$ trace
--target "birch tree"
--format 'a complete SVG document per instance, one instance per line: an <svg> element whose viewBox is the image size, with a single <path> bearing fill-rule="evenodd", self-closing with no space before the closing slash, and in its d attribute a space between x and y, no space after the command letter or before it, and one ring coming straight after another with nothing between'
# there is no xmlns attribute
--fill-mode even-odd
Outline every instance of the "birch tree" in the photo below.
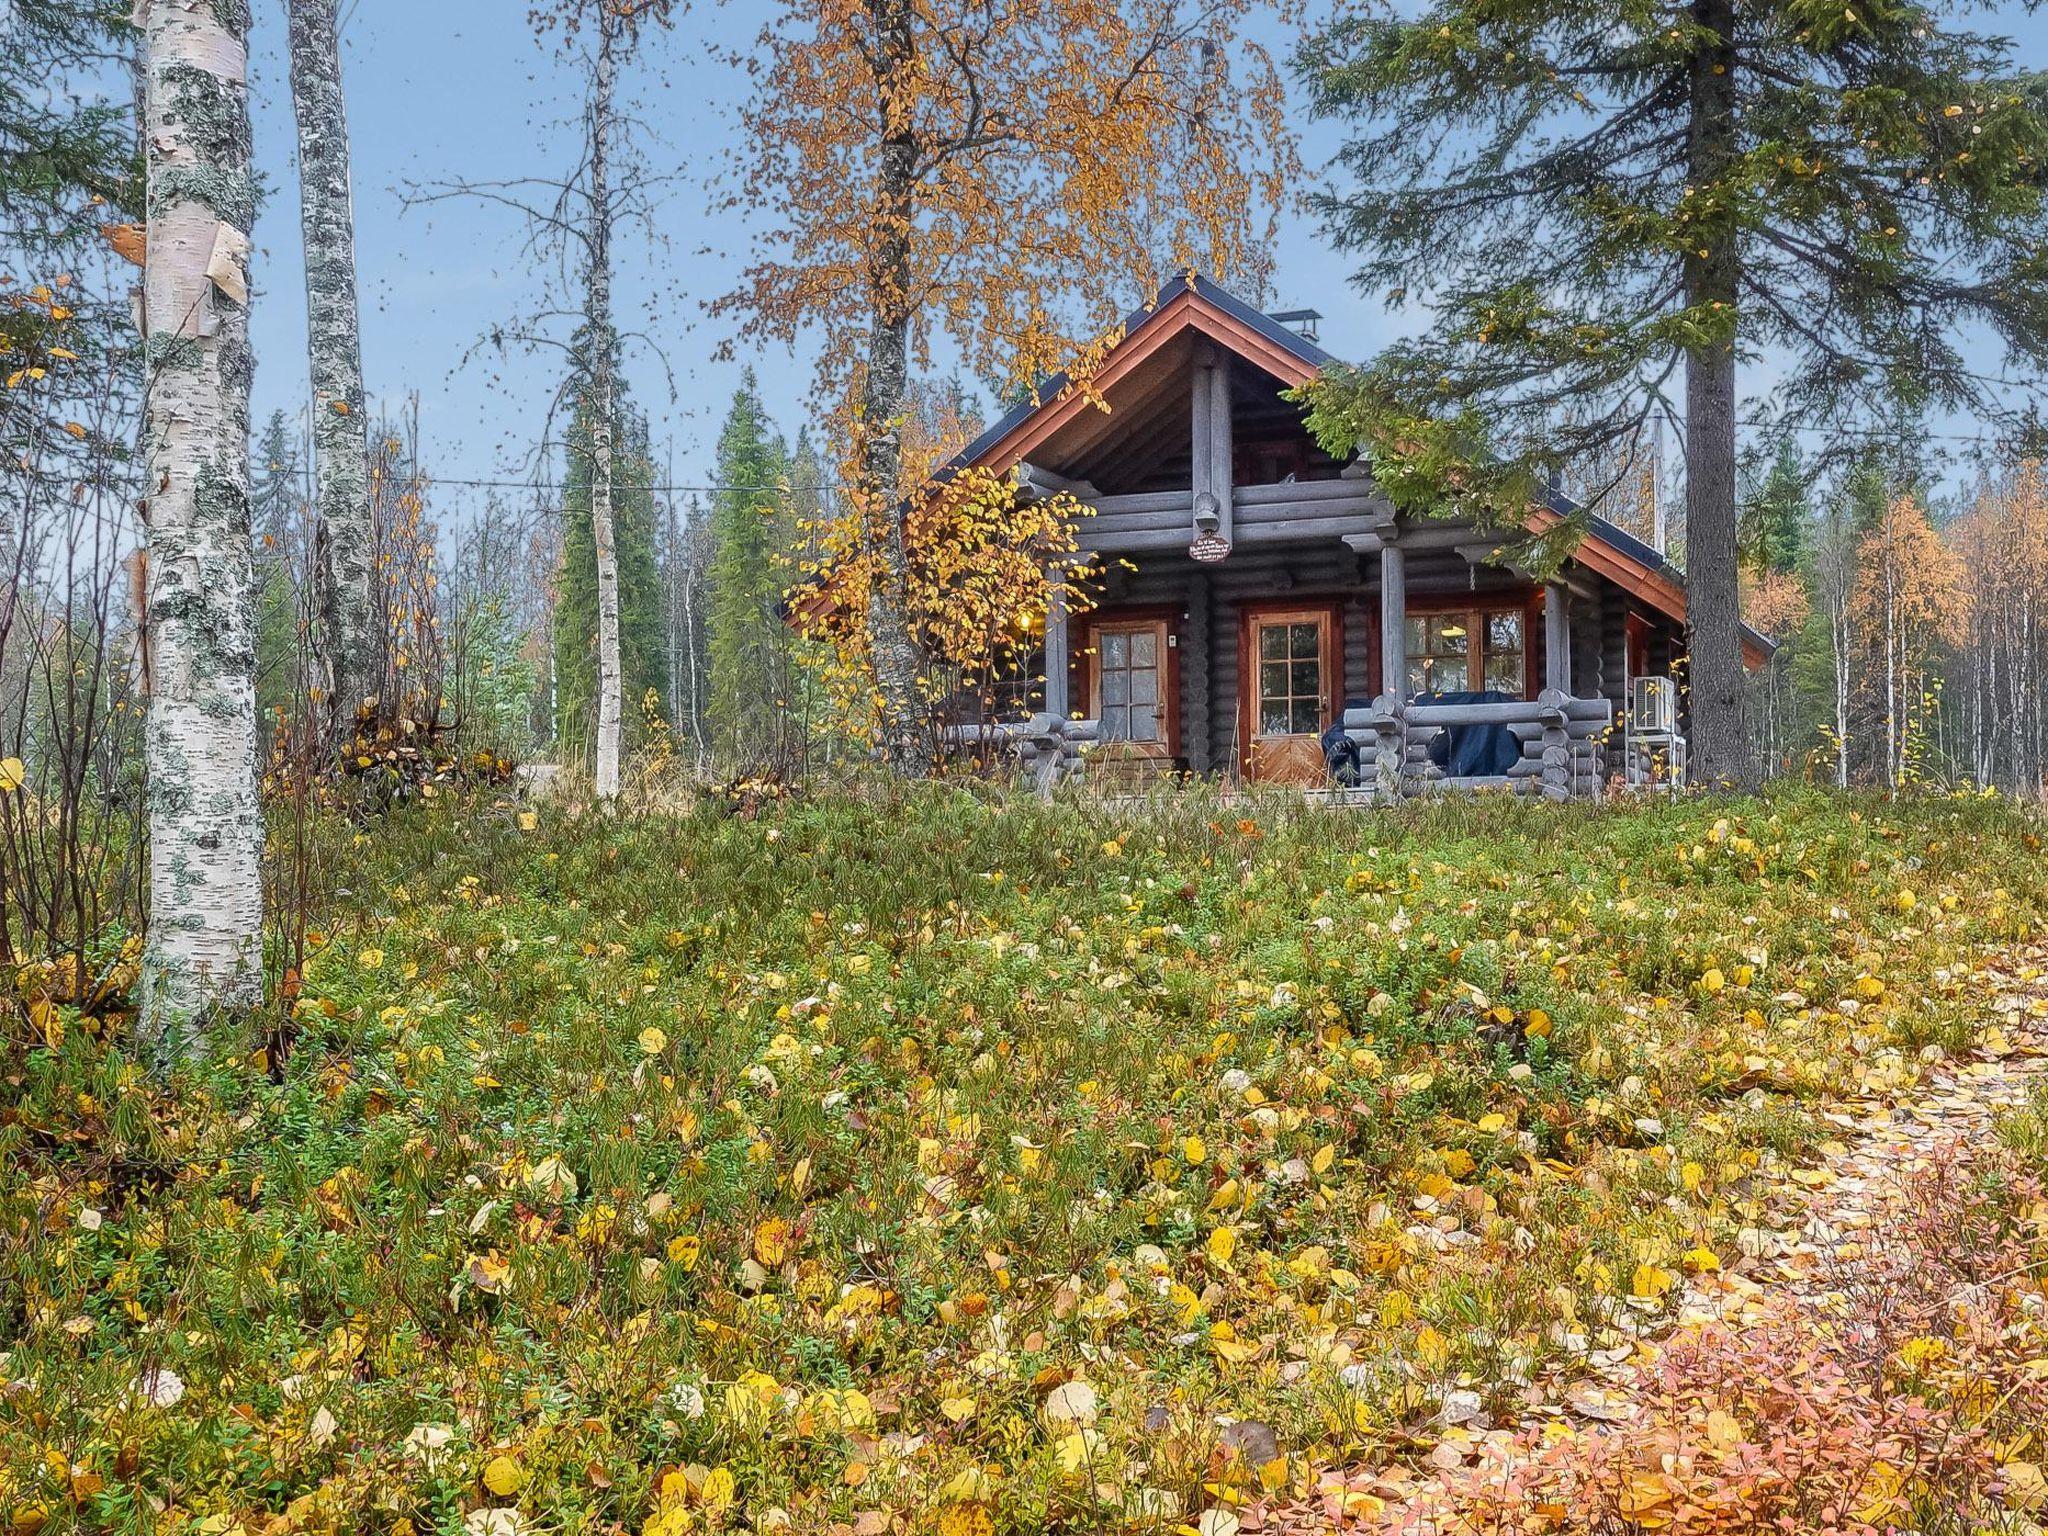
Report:
<svg viewBox="0 0 2048 1536"><path fill-rule="evenodd" d="M261 1000L261 809L258 795L248 451L251 356L248 321L250 234L255 205L247 92L247 7L238 0L144 0L136 9L145 34L148 216L144 312L147 364L145 423L149 697L145 751L148 776L150 921L142 974L141 1036L158 1051L196 1049L209 1016L253 1006Z"/></svg>
<svg viewBox="0 0 2048 1536"><path fill-rule="evenodd" d="M1864 535L1859 548L1859 572L1850 607L1850 621L1867 659L1863 676L1879 710L1884 749L1883 782L1894 789L1908 781L1927 731L1931 700L1929 685L1939 651L1962 643L1968 632L1968 596L1959 559L1939 538L1919 502L1907 493L1888 498L1877 523Z"/></svg>
<svg viewBox="0 0 2048 1536"><path fill-rule="evenodd" d="M508 207L526 216L535 254L572 253L582 289L575 306L580 323L568 347L573 367L571 387L581 397L577 415L590 423L583 450L590 470L591 516L596 565L599 683L593 736L595 789L608 801L618 792L623 722L624 669L620 641L620 586L617 533L620 334L614 321L612 246L618 224L629 214L647 219L649 189L664 178L649 175L638 156L621 163L624 120L616 102L620 56L639 40L645 25L667 23L675 0L554 0L535 9L533 19L543 33L558 26L572 40L588 25L592 34L585 155L567 180L532 177L444 184L415 196L422 203L462 197ZM552 311L531 331L492 327L493 344L562 345L544 332Z"/></svg>
<svg viewBox="0 0 2048 1536"><path fill-rule="evenodd" d="M603 799L615 798L619 790L623 685L620 640L619 576L614 515L615 384L616 340L612 317L610 149L614 130L615 44L624 20L623 7L599 0L590 113L590 221L587 236L587 303L583 347L593 410L589 437L591 464L591 515L595 552L599 671L594 774L596 793Z"/></svg>
<svg viewBox="0 0 2048 1536"><path fill-rule="evenodd" d="M348 135L337 35L337 0L289 0L290 78L297 125L313 415L316 621L313 637L335 727L345 731L375 690L377 638L372 612L371 520Z"/></svg>
<svg viewBox="0 0 2048 1536"><path fill-rule="evenodd" d="M1830 505L1813 552L1815 595L1826 640L1829 723L1825 732L1832 748L1834 783L1845 790L1850 782L1852 731L1850 704L1853 690L1855 653L1851 606L1857 582L1857 537L1840 498L1836 498Z"/></svg>

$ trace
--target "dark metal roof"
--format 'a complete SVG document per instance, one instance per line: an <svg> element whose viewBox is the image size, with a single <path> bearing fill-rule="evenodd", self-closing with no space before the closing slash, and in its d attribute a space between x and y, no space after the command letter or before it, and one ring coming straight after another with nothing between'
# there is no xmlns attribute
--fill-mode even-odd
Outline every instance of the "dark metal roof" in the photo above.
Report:
<svg viewBox="0 0 2048 1536"><path fill-rule="evenodd" d="M1585 511L1574 499L1553 488L1548 499L1552 510L1564 516L1580 516L1592 537L1647 566L1653 571L1683 589L1687 586L1685 573L1653 546L1605 519ZM1778 642L1744 622L1739 625L1742 635L1753 642L1767 654L1775 654L1779 647Z"/></svg>
<svg viewBox="0 0 2048 1536"><path fill-rule="evenodd" d="M1233 317L1317 371L1340 361L1303 336L1197 274L1183 274L1163 286L1152 304L1133 311L1123 321L1124 336L1129 337L1174 299L1188 291ZM1064 390L1073 381L1064 370L1041 379L1029 396L991 425L937 471L940 478L973 463Z"/></svg>

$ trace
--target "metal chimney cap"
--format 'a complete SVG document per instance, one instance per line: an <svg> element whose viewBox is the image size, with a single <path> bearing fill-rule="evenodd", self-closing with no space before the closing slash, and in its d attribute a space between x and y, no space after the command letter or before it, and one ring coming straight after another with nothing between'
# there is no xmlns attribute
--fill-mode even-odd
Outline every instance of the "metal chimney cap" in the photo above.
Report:
<svg viewBox="0 0 2048 1536"><path fill-rule="evenodd" d="M1293 328L1306 340L1318 341L1317 324L1324 316L1310 307L1272 313L1269 318L1279 324Z"/></svg>

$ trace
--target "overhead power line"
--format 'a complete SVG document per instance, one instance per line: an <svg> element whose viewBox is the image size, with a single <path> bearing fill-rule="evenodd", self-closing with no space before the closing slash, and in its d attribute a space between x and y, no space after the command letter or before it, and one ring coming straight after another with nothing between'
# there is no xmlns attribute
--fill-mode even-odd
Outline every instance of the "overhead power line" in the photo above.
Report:
<svg viewBox="0 0 2048 1536"><path fill-rule="evenodd" d="M843 483L834 482L799 486L776 484L689 484L675 483L628 487L653 493L700 493L704 494L797 491L846 491L854 488ZM1757 419L1739 419L1738 425L1765 431L1790 432L1795 434L1878 439L1900 436L1899 430L1879 427L1800 425L1788 426ZM538 493L559 493L563 488L561 482L547 481L484 479L436 475L429 470L423 477L433 486L530 491ZM1914 432L1906 434L1920 440L1960 443L1984 446L2002 446L2005 440L1987 433Z"/></svg>
<svg viewBox="0 0 2048 1536"><path fill-rule="evenodd" d="M843 490L849 487L834 483L815 485L739 485L681 484L623 485L620 489L667 493L682 492L720 493L725 492L745 493L782 491ZM421 476L432 486L522 490L538 492L557 492L563 488L559 482L522 480L490 480L443 476L425 470Z"/></svg>

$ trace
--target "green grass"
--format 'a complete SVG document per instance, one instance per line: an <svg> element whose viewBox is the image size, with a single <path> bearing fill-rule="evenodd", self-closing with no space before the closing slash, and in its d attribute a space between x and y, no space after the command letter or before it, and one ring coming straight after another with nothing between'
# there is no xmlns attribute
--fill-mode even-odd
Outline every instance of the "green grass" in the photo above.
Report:
<svg viewBox="0 0 2048 1536"><path fill-rule="evenodd" d="M1758 1162L1807 1156L1827 1100L1906 1085L1928 1054L1965 1048L1980 1024L1973 960L2038 928L2048 893L2032 819L2002 802L1841 800L1812 794L1564 813L1491 801L1386 815L1230 807L1196 794L1135 815L932 791L614 820L477 800L330 837L343 884L295 1012L296 1041L274 1085L253 1031L165 1091L81 1027L56 1050L15 1032L0 1067L0 1508L22 1529L500 1529L563 1530L773 1526L1027 1531L1176 1525L1250 1486L1298 1481L1313 1463L1424 1446L1443 1391L1466 1385L1503 1410L1531 1368L1659 1313L1671 1277L1731 1247ZM1270 1425L1282 1459L1259 1467L1218 1445L1225 1420ZM1092 1426L1047 1417L1047 1396L1079 1379L1100 1399ZM175 1407L141 1400L152 1370L184 1384Z"/></svg>

